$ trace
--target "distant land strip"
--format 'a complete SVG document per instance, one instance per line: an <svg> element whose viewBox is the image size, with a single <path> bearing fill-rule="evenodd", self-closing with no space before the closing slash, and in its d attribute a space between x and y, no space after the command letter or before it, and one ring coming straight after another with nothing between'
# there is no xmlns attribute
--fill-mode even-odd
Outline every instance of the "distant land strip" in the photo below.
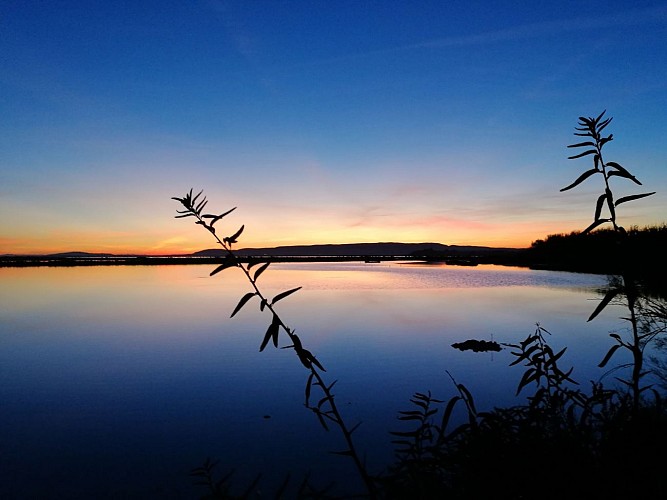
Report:
<svg viewBox="0 0 667 500"><path fill-rule="evenodd" d="M535 242L528 248L497 248L491 247L446 245L438 243L364 243L321 245L284 246L269 248L247 248L234 250L235 258L242 262L361 262L403 261L419 263L470 266L485 264L522 267L537 270L561 271L608 275L618 275L630 270L654 294L667 298L667 260L663 256L667 243L667 224L659 227L628 232L628 244L621 253L612 231L595 231L584 236L578 233L551 236ZM72 252L46 255L0 255L0 268L37 267L187 265L214 265L222 263L229 256L224 249L206 249L192 254L152 256L144 255L119 255L100 253Z"/></svg>
<svg viewBox="0 0 667 500"><path fill-rule="evenodd" d="M501 257L507 258L518 254L522 250L518 249L448 245L436 243L355 243L353 244L287 246L268 248L248 248L235 250L236 258L242 262L258 260L276 262L314 262L357 261L368 262L406 260L425 261L438 261L447 260L452 264L471 265L483 262L488 263L489 259L496 260ZM219 263L227 257L226 251L219 249L207 249L192 254L155 256L141 255L118 255L103 253L72 252L44 255L0 255L0 267L75 266L130 265L164 265L209 264Z"/></svg>

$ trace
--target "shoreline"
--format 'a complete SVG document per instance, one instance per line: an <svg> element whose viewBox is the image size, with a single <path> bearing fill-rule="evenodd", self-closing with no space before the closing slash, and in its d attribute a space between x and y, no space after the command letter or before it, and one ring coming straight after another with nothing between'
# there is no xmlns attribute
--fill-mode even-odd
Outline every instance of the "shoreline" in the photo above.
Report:
<svg viewBox="0 0 667 500"><path fill-rule="evenodd" d="M536 270L561 271L594 274L614 274L601 269L594 270L539 263L517 258L470 257L466 258L456 257L435 258L411 255L351 255L343 256L337 255L287 256L248 255L235 257L239 263L263 262L280 263L357 262L371 264L375 263L403 261L407 263L441 265L460 267L473 267L484 264L521 267ZM0 268L53 267L108 266L142 266L165 265L219 265L226 261L229 257L215 256L107 256L55 257L47 256L0 256Z"/></svg>
<svg viewBox="0 0 667 500"><path fill-rule="evenodd" d="M199 257L185 256L124 256L102 257L60 257L38 256L8 256L0 258L0 268L7 267L62 267L95 266L152 265L203 265L220 264L226 261L227 257L215 257L203 256ZM424 259L411 256L237 256L236 260L241 263L258 262L355 262L408 261L423 261Z"/></svg>

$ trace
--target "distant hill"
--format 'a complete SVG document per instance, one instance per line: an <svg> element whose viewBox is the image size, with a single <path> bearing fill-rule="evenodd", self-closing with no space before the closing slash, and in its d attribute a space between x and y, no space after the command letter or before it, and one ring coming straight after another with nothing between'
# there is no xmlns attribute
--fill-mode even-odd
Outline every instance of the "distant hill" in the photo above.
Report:
<svg viewBox="0 0 667 500"><path fill-rule="evenodd" d="M315 260L332 261L419 260L435 262L458 263L464 265L483 263L511 264L520 265L520 260L526 249L496 248L491 247L446 245L432 242L416 243L379 242L381 243L362 243L284 246L268 248L246 248L233 251L241 259L261 259L283 261ZM161 265L184 264L202 264L208 261L225 258L228 254L223 248L204 250L190 254L153 256L145 255L118 255L106 253L92 253L76 251L44 255L8 255L0 256L0 267L57 266L122 265Z"/></svg>
<svg viewBox="0 0 667 500"><path fill-rule="evenodd" d="M114 254L104 253L94 253L75 251L70 252L65 252L45 255L44 257L51 258L84 258L88 257L92 258L105 257L114 257Z"/></svg>
<svg viewBox="0 0 667 500"><path fill-rule="evenodd" d="M436 254L451 255L485 255L507 251L516 251L516 249L494 248L490 247L446 245L432 242L416 243L379 242L373 243L329 244L284 246L265 248L245 248L234 251L239 256L293 257L339 257L362 256L376 256L393 257L423 255L427 256ZM191 255L201 257L212 257L225 255L225 251L221 249L206 249Z"/></svg>

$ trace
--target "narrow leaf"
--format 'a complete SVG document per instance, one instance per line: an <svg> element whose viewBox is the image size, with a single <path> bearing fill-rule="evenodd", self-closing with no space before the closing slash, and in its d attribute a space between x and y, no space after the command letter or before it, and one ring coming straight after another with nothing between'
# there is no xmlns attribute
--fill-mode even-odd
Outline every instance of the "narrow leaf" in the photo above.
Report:
<svg viewBox="0 0 667 500"><path fill-rule="evenodd" d="M518 386L516 393L517 396L520 393L524 386L531 382L531 381L535 379L536 371L534 368L529 368L524 374L518 385Z"/></svg>
<svg viewBox="0 0 667 500"><path fill-rule="evenodd" d="M415 430L411 431L390 431L389 433L392 435L400 437L416 437L419 431L418 430ZM396 441L391 441L394 442L407 443L409 442L405 441L398 440Z"/></svg>
<svg viewBox="0 0 667 500"><path fill-rule="evenodd" d="M428 404L422 401L412 400L411 399L412 403L425 409L428 407Z"/></svg>
<svg viewBox="0 0 667 500"><path fill-rule="evenodd" d="M277 337L279 330L279 324L272 321L267 330L264 338L259 349L261 353L267 345L269 341L275 336Z"/></svg>
<svg viewBox="0 0 667 500"><path fill-rule="evenodd" d="M600 196L597 201L595 213L594 220L599 220L601 213L602 207L607 197L606 193L601 195Z"/></svg>
<svg viewBox="0 0 667 500"><path fill-rule="evenodd" d="M267 269L270 264L270 262L266 262L259 268L257 270L254 275L253 280L254 281L256 281L261 274Z"/></svg>
<svg viewBox="0 0 667 500"><path fill-rule="evenodd" d="M550 361L555 362L564 354L567 349L567 347L564 348L552 357Z"/></svg>
<svg viewBox="0 0 667 500"><path fill-rule="evenodd" d="M305 390L305 406L309 408L309 402L311 391L312 382L314 377L314 373L311 373L308 378Z"/></svg>
<svg viewBox="0 0 667 500"><path fill-rule="evenodd" d="M407 411L400 411L397 413L404 415L421 416L422 412L417 410L409 410Z"/></svg>
<svg viewBox="0 0 667 500"><path fill-rule="evenodd" d="M598 125L597 132L599 133L612 121L613 117L610 117L605 120Z"/></svg>
<svg viewBox="0 0 667 500"><path fill-rule="evenodd" d="M584 152L577 155L571 156L567 158L569 159L575 159L583 157L589 155L598 153L597 152L597 150L593 149L592 150L588 150Z"/></svg>
<svg viewBox="0 0 667 500"><path fill-rule="evenodd" d="M206 214L201 217L205 219L208 218L212 219L210 223L211 227L212 226L218 221L227 215L237 209L235 207L219 215Z"/></svg>
<svg viewBox="0 0 667 500"><path fill-rule="evenodd" d="M354 453L350 450L346 450L344 451L331 451L330 453L332 454L344 456L352 456L353 454Z"/></svg>
<svg viewBox="0 0 667 500"><path fill-rule="evenodd" d="M462 398L459 396L453 396L449 401L446 407L443 415L441 427L444 435L444 431L448 424L455 405Z"/></svg>
<svg viewBox="0 0 667 500"><path fill-rule="evenodd" d="M597 173L600 173L600 171L594 168L587 171L582 174L571 184L559 190L562 192L571 189L575 187L581 183L589 177Z"/></svg>
<svg viewBox="0 0 667 500"><path fill-rule="evenodd" d="M603 359L598 366L598 367L603 368L608 362L611 358L617 349L618 350L621 346L619 345L613 345L609 350Z"/></svg>
<svg viewBox="0 0 667 500"><path fill-rule="evenodd" d="M314 409L315 412L321 424L326 431L329 431L329 428L326 423L323 417L321 412L318 410Z"/></svg>
<svg viewBox="0 0 667 500"><path fill-rule="evenodd" d="M354 432L361 426L363 422L361 421L360 421L352 427L349 431L350 436L353 432Z"/></svg>
<svg viewBox="0 0 667 500"><path fill-rule="evenodd" d="M457 388L465 395L466 404L467 403L474 413L476 413L476 409L474 404L474 400L472 395L466 387L462 384L457 384Z"/></svg>
<svg viewBox="0 0 667 500"><path fill-rule="evenodd" d="M197 213L201 213L201 212L206 205L208 204L208 200L206 200L205 198L197 205L196 210Z"/></svg>
<svg viewBox="0 0 667 500"><path fill-rule="evenodd" d="M208 214L202 215L202 218L207 218L214 219L218 220L224 217L233 211L238 207L235 207L219 215Z"/></svg>
<svg viewBox="0 0 667 500"><path fill-rule="evenodd" d="M308 357L309 361L314 365L318 367L318 368L323 371L327 371L326 370L323 366L310 351L305 350L305 352Z"/></svg>
<svg viewBox="0 0 667 500"><path fill-rule="evenodd" d="M628 174L619 171L615 171L615 170L608 173L608 177L617 176L625 178L632 180L635 184L639 185L643 184L635 177L628 173Z"/></svg>
<svg viewBox="0 0 667 500"><path fill-rule="evenodd" d="M615 339L620 343L623 343L621 338L619 334L615 333L610 333L609 336Z"/></svg>
<svg viewBox="0 0 667 500"><path fill-rule="evenodd" d="M272 299L271 304L272 305L283 299L302 288L303 287L298 287L281 293L277 295Z"/></svg>
<svg viewBox="0 0 667 500"><path fill-rule="evenodd" d="M629 171L623 167L618 163L613 161L608 161L607 163L606 161L606 166L611 167L617 170L625 173L629 175L630 175Z"/></svg>
<svg viewBox="0 0 667 500"><path fill-rule="evenodd" d="M191 205L194 206L196 202L199 197L203 192L203 190L201 190L191 201Z"/></svg>
<svg viewBox="0 0 667 500"><path fill-rule="evenodd" d="M632 195L620 198L614 203L617 207L619 204L634 200L639 199L653 195L656 192L651 192L649 193L645 193L636 195Z"/></svg>
<svg viewBox="0 0 667 500"><path fill-rule="evenodd" d="M422 420L421 416L417 415L412 415L408 416L401 416L397 417L398 419L403 421L416 420L420 421Z"/></svg>
<svg viewBox="0 0 667 500"><path fill-rule="evenodd" d="M224 262L212 271L211 270L210 276L212 276L222 271L227 268L236 266L236 260L233 258L227 258Z"/></svg>
<svg viewBox="0 0 667 500"><path fill-rule="evenodd" d="M273 327L272 331L271 329L273 343L275 347L278 347L278 339L280 328L281 321L280 320L278 316L274 314L273 317L271 327Z"/></svg>
<svg viewBox="0 0 667 500"><path fill-rule="evenodd" d="M604 138L601 139L599 144L600 146L601 147L608 142L612 141L613 139L613 134L610 134L608 137Z"/></svg>
<svg viewBox="0 0 667 500"><path fill-rule="evenodd" d="M608 291L605 296L590 316L587 321L589 322L595 318L622 290L614 288Z"/></svg>
<svg viewBox="0 0 667 500"><path fill-rule="evenodd" d="M600 219L595 221L583 231L582 232L581 234L587 234L594 229L600 225L607 222L610 222L610 219Z"/></svg>
<svg viewBox="0 0 667 500"><path fill-rule="evenodd" d="M224 242L225 241L229 243L236 243L239 236L240 236L244 229L244 225L242 225L238 231L231 236L229 237L224 238Z"/></svg>
<svg viewBox="0 0 667 500"><path fill-rule="evenodd" d="M234 317L240 310L252 297L256 295L256 292L248 292L241 298L231 315L230 318Z"/></svg>
<svg viewBox="0 0 667 500"><path fill-rule="evenodd" d="M606 198L607 204L610 214L612 220L615 220L616 218L615 210L615 206L613 202L613 197L612 192L607 188L605 189L606 193Z"/></svg>
<svg viewBox="0 0 667 500"><path fill-rule="evenodd" d="M569 145L566 147L570 148L586 146L595 146L595 143L590 141L587 141L585 142L578 143L576 144Z"/></svg>

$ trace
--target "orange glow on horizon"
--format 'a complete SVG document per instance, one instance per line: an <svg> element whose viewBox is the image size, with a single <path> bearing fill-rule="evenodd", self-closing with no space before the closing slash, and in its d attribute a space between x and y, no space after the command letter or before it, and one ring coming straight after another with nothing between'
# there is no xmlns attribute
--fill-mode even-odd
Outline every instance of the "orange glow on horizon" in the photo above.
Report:
<svg viewBox="0 0 667 500"><path fill-rule="evenodd" d="M282 236L272 237L268 235L258 238L249 230L247 235L242 235L234 248L266 248L282 246L393 242L410 243L440 243L446 245L522 248L529 247L533 241L544 238L550 234L567 233L577 229L555 224L514 223L490 225L482 230L462 224L455 230L445 231L436 226L424 226L403 231L392 231L377 229L351 228L339 228L335 230L324 230L286 237ZM0 254L41 255L70 252L106 253L120 255L181 255L218 247L218 243L205 231L198 232L191 227L161 239L158 235L136 237L128 233L119 237L104 235L92 235L88 238L82 234L63 236L55 238L0 238Z"/></svg>

